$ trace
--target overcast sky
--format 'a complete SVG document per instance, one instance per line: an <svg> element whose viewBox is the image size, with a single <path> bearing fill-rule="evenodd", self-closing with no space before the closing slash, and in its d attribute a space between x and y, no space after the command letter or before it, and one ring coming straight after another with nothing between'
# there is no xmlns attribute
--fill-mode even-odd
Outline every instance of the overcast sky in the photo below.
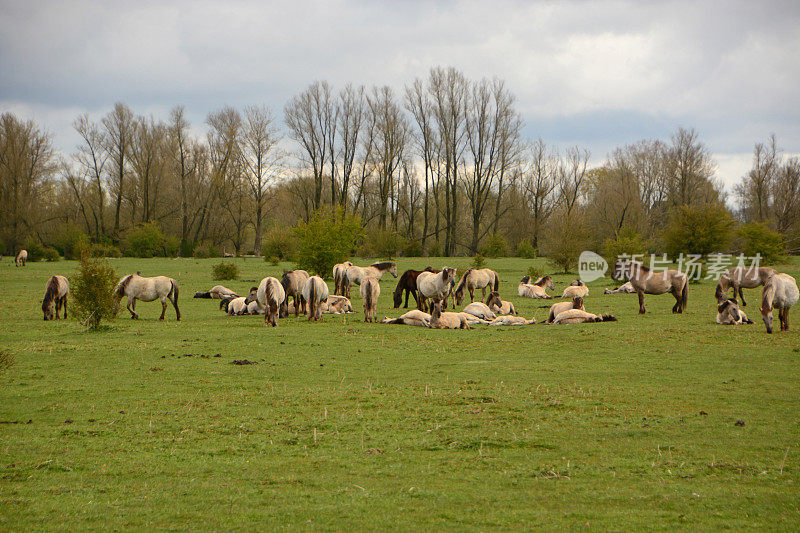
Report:
<svg viewBox="0 0 800 533"><path fill-rule="evenodd" d="M77 115L86 111L99 118L117 101L126 102L136 113L165 118L171 106L184 104L194 125L201 130L206 113L226 105L266 104L281 118L285 101L315 80L327 80L337 87L347 84L387 84L397 89L435 66L456 66L471 78L500 76L515 94L526 123L525 134L562 147L576 144L591 150L593 162L600 162L612 148L646 138L666 139L679 127L695 127L718 161L720 178L730 187L749 168L753 144L775 133L780 146L788 153L800 153L800 1L643 2L639 1L590 2L404 1L172 2L0 1L0 112L11 110L23 118L32 118L54 135L57 148L72 152L78 140L70 125Z"/></svg>

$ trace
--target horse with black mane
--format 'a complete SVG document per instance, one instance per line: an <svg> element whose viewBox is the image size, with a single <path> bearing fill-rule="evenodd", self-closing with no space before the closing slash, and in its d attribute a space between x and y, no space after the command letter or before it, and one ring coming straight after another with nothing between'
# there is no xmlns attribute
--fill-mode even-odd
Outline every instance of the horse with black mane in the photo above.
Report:
<svg viewBox="0 0 800 533"><path fill-rule="evenodd" d="M64 314L62 318L67 319L67 300L69 292L69 284L66 277L59 275L54 275L48 281L46 285L46 290L42 305L45 321L55 319L59 319L59 313L63 305ZM53 311L55 306L55 316Z"/></svg>
<svg viewBox="0 0 800 533"><path fill-rule="evenodd" d="M403 300L403 294L405 291L405 303L402 308L408 308L409 295L413 296L419 307L419 300L417 286L417 279L420 273L425 272L439 273L440 271L428 266L421 271L411 269L407 270L401 275L393 295L394 308L399 308Z"/></svg>
<svg viewBox="0 0 800 533"><path fill-rule="evenodd" d="M164 276L148 277L142 277L138 274L131 274L122 278L114 290L114 294L119 302L123 296L127 296L127 308L131 314L132 319L138 318L135 308L136 299L149 302L159 299L162 304L162 313L158 320L164 320L168 299L175 308L177 321L182 318L178 306L179 287L174 279Z"/></svg>

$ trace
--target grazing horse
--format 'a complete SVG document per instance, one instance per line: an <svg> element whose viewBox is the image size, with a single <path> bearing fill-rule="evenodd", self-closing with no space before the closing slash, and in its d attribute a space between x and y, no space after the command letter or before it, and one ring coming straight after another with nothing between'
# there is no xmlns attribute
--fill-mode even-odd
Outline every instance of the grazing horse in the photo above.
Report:
<svg viewBox="0 0 800 533"><path fill-rule="evenodd" d="M612 277L617 280L629 279L637 293L639 301L639 314L645 314L644 295L649 294L658 295L670 292L675 298L676 302L672 309L672 313L682 313L686 309L688 297L688 277L680 271L671 269L656 273L638 262L625 259L616 261Z"/></svg>
<svg viewBox="0 0 800 533"><path fill-rule="evenodd" d="M428 311L427 299L431 298L435 300L445 300L445 306L447 297L450 295L454 282L455 284L456 269L448 267L444 267L441 272L437 273L424 271L418 275L417 279L418 299L418 308L423 311Z"/></svg>
<svg viewBox="0 0 800 533"><path fill-rule="evenodd" d="M374 322L376 319L377 304L380 293L380 288L378 280L372 277L363 278L360 288L360 292L362 297L365 317L365 322Z"/></svg>
<svg viewBox="0 0 800 533"><path fill-rule="evenodd" d="M587 286L579 279L575 279L570 285L566 287L562 295L562 298L567 298L572 299L578 297L583 298L589 294L589 290Z"/></svg>
<svg viewBox="0 0 800 533"><path fill-rule="evenodd" d="M604 294L630 293L628 294L637 293L630 281L628 281L622 285L612 290L606 289L604 290Z"/></svg>
<svg viewBox="0 0 800 533"><path fill-rule="evenodd" d="M715 295L719 303L726 301L728 291L732 286L734 290L734 298L739 295L743 307L747 305L742 292L742 288L756 288L765 284L768 278L777 272L773 269L768 267L748 268L738 266L730 269L721 276L717 285Z"/></svg>
<svg viewBox="0 0 800 533"><path fill-rule="evenodd" d="M302 289L302 299L308 307L308 321L319 321L322 314L322 306L327 300L329 296L329 290L327 285L321 277L315 275L310 277ZM295 307L297 305L295 300Z"/></svg>
<svg viewBox="0 0 800 533"><path fill-rule="evenodd" d="M265 319L264 326L268 325L277 326L277 322L279 307L286 298L285 292L279 281L273 277L266 277L261 280L257 290L256 300L261 307L265 309Z"/></svg>
<svg viewBox="0 0 800 533"><path fill-rule="evenodd" d="M24 249L21 249L15 258L15 266L20 266L20 262L22 267L26 266L26 264L28 256L28 252Z"/></svg>
<svg viewBox="0 0 800 533"><path fill-rule="evenodd" d="M470 329L466 316L472 316L465 313L442 312L442 304L441 300L435 299L432 306L433 310L431 314L430 325L429 327L433 329Z"/></svg>
<svg viewBox="0 0 800 533"><path fill-rule="evenodd" d="M535 318L528 320L523 317L519 316L511 316L507 315L505 316L500 316L495 319L488 324L490 326L508 326L529 325L537 323Z"/></svg>
<svg viewBox="0 0 800 533"><path fill-rule="evenodd" d="M288 304L289 296L293 298L295 316L298 317L300 313L306 314L306 304L302 297L303 290L310 277L307 271L303 270L292 270L294 271L285 272L281 280L281 284L284 289L286 297L280 307L279 315L281 319L288 316Z"/></svg>
<svg viewBox="0 0 800 533"><path fill-rule="evenodd" d="M354 265L348 266L344 274L344 295L349 298L352 284L360 285L362 280L367 277L373 277L379 280L385 272L389 272L394 278L398 278L396 263L392 262L378 262L366 267L361 267Z"/></svg>
<svg viewBox="0 0 800 533"><path fill-rule="evenodd" d="M540 278L533 284L530 283L530 276L525 275L521 280L518 287L518 294L520 297L524 297L536 299L552 299L552 297L546 293L546 289L554 290L554 284L551 276L547 275Z"/></svg>
<svg viewBox="0 0 800 533"><path fill-rule="evenodd" d="M732 325L753 324L754 322L748 318L744 312L739 308L737 300L734 298L732 299L728 299L718 305L718 313L716 319L716 324L727 325Z"/></svg>
<svg viewBox="0 0 800 533"><path fill-rule="evenodd" d="M347 268L353 265L353 263L349 261L345 261L345 262L334 265L333 270L333 275L335 287L334 290L334 295L344 295L344 274Z"/></svg>
<svg viewBox="0 0 800 533"><path fill-rule="evenodd" d="M430 326L431 315L419 310L411 310L402 315L398 318L393 319L386 317L380 322L383 324L402 324L429 328Z"/></svg>
<svg viewBox="0 0 800 533"><path fill-rule="evenodd" d="M469 268L462 277L454 293L456 303L460 306L465 294L466 289L469 293L471 302L474 302L474 293L475 289L482 289L482 300L486 295L486 288L489 287L491 291L499 291L499 277L496 272L490 269L479 269Z"/></svg>
<svg viewBox="0 0 800 533"><path fill-rule="evenodd" d="M769 278L765 284L762 293L762 302L760 310L766 327L767 333L772 333L773 329L773 316L772 312L774 307L779 308L779 316L781 331L789 331L789 313L790 309L798 300L800 293L795 278L785 273L776 273Z"/></svg>
<svg viewBox="0 0 800 533"><path fill-rule="evenodd" d="M131 314L132 319L138 319L135 309L136 299L146 302L150 302L160 298L162 305L162 312L158 320L164 320L168 299L176 310L176 319L180 321L181 315L178 306L179 287L174 279L165 276L147 277L142 277L137 274L132 274L122 278L116 287L114 293L118 301L125 295L127 299L127 308Z"/></svg>
<svg viewBox="0 0 800 533"><path fill-rule="evenodd" d="M439 271L429 266L421 271L411 269L407 270L401 275L393 295L394 308L399 308L403 300L403 293L405 290L405 303L402 308L408 308L408 302L409 296L412 294L419 307L419 301L417 291L417 278L422 271L438 273Z"/></svg>
<svg viewBox="0 0 800 533"><path fill-rule="evenodd" d="M511 302L502 300L500 297L499 292L493 290L489 295L486 302L487 306L497 315L517 315L514 305Z"/></svg>
<svg viewBox="0 0 800 533"><path fill-rule="evenodd" d="M462 312L472 315L480 319L489 321L494 320L497 316L487 305L482 302L473 302L465 307Z"/></svg>
<svg viewBox="0 0 800 533"><path fill-rule="evenodd" d="M592 314L580 309L571 309L559 313L552 323L558 325L601 322L618 321L614 315L608 314L598 315Z"/></svg>
<svg viewBox="0 0 800 533"><path fill-rule="evenodd" d="M54 275L48 281L46 285L46 290L42 305L45 321L55 319L59 319L59 313L63 305L64 313L63 318L67 319L67 302L69 291L69 284L66 277L59 275ZM55 317L53 310L55 305Z"/></svg>
<svg viewBox="0 0 800 533"><path fill-rule="evenodd" d="M550 309L546 323L551 324L560 313L572 309L585 310L582 297L577 297L569 302L559 302L552 305Z"/></svg>

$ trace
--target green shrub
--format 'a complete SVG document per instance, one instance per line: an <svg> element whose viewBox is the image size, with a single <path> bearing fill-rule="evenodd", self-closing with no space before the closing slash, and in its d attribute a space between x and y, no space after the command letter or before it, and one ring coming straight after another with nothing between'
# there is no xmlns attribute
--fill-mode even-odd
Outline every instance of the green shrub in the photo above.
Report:
<svg viewBox="0 0 800 533"><path fill-rule="evenodd" d="M524 241L519 243L517 247L515 252L515 256L521 258L532 259L537 257L536 249L529 243Z"/></svg>
<svg viewBox="0 0 800 533"><path fill-rule="evenodd" d="M114 291L118 279L116 274L106 259L85 256L81 258L77 273L70 278L70 290L73 301L72 308L76 317L90 329L97 329L102 320L113 319L116 315L120 298L115 296Z"/></svg>
<svg viewBox="0 0 800 533"><path fill-rule="evenodd" d="M632 256L637 254L644 255L647 251L647 245L643 237L631 229L625 229L614 238L608 238L604 240L601 246L601 254L610 264L614 264L618 257L623 255Z"/></svg>
<svg viewBox="0 0 800 533"><path fill-rule="evenodd" d="M219 257L220 255L216 248L212 245L204 243L194 247L193 252L193 257L198 259L202 259L215 257Z"/></svg>
<svg viewBox="0 0 800 533"><path fill-rule="evenodd" d="M499 234L495 232L489 239L483 248L481 254L491 258L504 257L508 255L508 246L506 240Z"/></svg>
<svg viewBox="0 0 800 533"><path fill-rule="evenodd" d="M62 227L55 239L53 245L65 259L79 259L84 251L89 248L90 244L89 238L80 227L75 224L69 223Z"/></svg>
<svg viewBox="0 0 800 533"><path fill-rule="evenodd" d="M297 251L297 238L292 228L281 225L275 225L266 231L262 239L262 254L266 261L276 257L280 261L294 261Z"/></svg>
<svg viewBox="0 0 800 533"><path fill-rule="evenodd" d="M526 273L531 279L531 283L534 282L540 278L545 275L543 271L534 266L529 266Z"/></svg>
<svg viewBox="0 0 800 533"><path fill-rule="evenodd" d="M50 247L44 247L43 252L43 259L49 262L53 262L60 261L61 257L57 249Z"/></svg>
<svg viewBox="0 0 800 533"><path fill-rule="evenodd" d="M151 258L157 255L163 255L163 249L165 241L165 237L158 224L154 222L148 222L137 226L129 230L123 242L122 249L123 253L128 256L144 258Z"/></svg>
<svg viewBox="0 0 800 533"><path fill-rule="evenodd" d="M393 258L405 247L406 243L405 239L396 232L389 230L373 230L367 233L364 238L363 243L359 250L360 257L377 257L389 259Z"/></svg>
<svg viewBox="0 0 800 533"><path fill-rule="evenodd" d="M212 278L215 280L232 280L237 278L239 274L239 270L236 264L228 262L222 262L212 266Z"/></svg>
<svg viewBox="0 0 800 533"><path fill-rule="evenodd" d="M678 257L680 253L706 255L710 253L724 251L730 243L734 222L729 212L724 206L715 204L692 206L680 206L673 213L668 226L664 234L666 252L673 257Z"/></svg>
<svg viewBox="0 0 800 533"><path fill-rule="evenodd" d="M486 263L486 261L484 257L480 254L476 254L473 258L472 265L473 268L477 269L481 269L485 267Z"/></svg>
<svg viewBox="0 0 800 533"><path fill-rule="evenodd" d="M429 245L427 255L433 257L437 257L441 256L441 246L438 240L434 241L433 242L433 243Z"/></svg>
<svg viewBox="0 0 800 533"><path fill-rule="evenodd" d="M549 264L565 273L576 267L579 256L582 251L586 250L588 241L588 232L581 213L574 213L568 218L558 214L554 215L549 232L544 242L543 251L548 259Z"/></svg>
<svg viewBox="0 0 800 533"><path fill-rule="evenodd" d="M92 257L113 257L115 258L122 257L122 253L119 248L111 244L105 244L97 243L93 244L89 247L89 251Z"/></svg>
<svg viewBox="0 0 800 533"><path fill-rule="evenodd" d="M739 227L736 231L736 241L735 243L736 251L748 257L753 257L760 253L762 261L769 264L773 264L780 261L785 253L785 247L782 235L769 229L765 224L753 222Z"/></svg>
<svg viewBox="0 0 800 533"><path fill-rule="evenodd" d="M166 257L177 257L179 253L180 249L180 241L177 237L171 236L166 236L163 245L163 252Z"/></svg>
<svg viewBox="0 0 800 533"><path fill-rule="evenodd" d="M403 255L406 257L422 257L424 252L421 244L419 240L413 239L409 239L406 243L403 249Z"/></svg>
<svg viewBox="0 0 800 533"><path fill-rule="evenodd" d="M347 215L343 217L341 209L332 212L324 210L319 210L314 213L308 223L301 223L294 230L298 240L297 262L299 267L310 271L324 278L330 277L333 266L347 259L355 245L363 236L364 232L360 218L354 215Z"/></svg>

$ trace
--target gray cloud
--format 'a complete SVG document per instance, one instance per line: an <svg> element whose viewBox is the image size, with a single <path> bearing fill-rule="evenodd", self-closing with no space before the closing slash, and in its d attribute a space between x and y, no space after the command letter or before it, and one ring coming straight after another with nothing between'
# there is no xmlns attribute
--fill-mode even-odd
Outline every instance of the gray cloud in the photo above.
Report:
<svg viewBox="0 0 800 533"><path fill-rule="evenodd" d="M746 170L752 145L774 132L787 152L800 152L800 60L800 5L795 2L432 2L136 2L53 2L29 3L4 1L0 21L0 110L9 109L35 119L55 134L57 146L70 151L76 141L69 124L80 111L101 115L120 99L139 112L163 117L176 103L185 105L198 128L208 112L224 105L267 104L279 115L287 99L315 79L326 79L338 87L348 82L391 85L397 89L435 65L454 65L473 78L497 76L507 80L527 121L526 134L563 145L577 143L590 149L598 160L615 146L643 138L666 137L679 126L696 127L713 152L720 154L722 177L728 184Z"/></svg>

